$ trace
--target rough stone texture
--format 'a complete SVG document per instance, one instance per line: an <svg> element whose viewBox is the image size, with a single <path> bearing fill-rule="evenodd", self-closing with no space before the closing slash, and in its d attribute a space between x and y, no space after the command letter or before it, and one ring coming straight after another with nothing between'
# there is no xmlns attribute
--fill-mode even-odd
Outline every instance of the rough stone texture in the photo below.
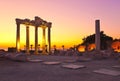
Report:
<svg viewBox="0 0 120 81"><path fill-rule="evenodd" d="M22 53L7 53L5 56L5 58L15 61L25 62L28 61L27 56L26 54Z"/></svg>
<svg viewBox="0 0 120 81"><path fill-rule="evenodd" d="M5 52L0 52L0 58L3 58L5 56Z"/></svg>
<svg viewBox="0 0 120 81"><path fill-rule="evenodd" d="M61 50L58 55L65 56L66 52L66 51Z"/></svg>
<svg viewBox="0 0 120 81"><path fill-rule="evenodd" d="M74 52L72 50L68 50L65 54L67 56L72 56Z"/></svg>
<svg viewBox="0 0 120 81"><path fill-rule="evenodd" d="M92 51L90 52L85 52L83 56L97 60L105 59L110 58L110 56L111 54L106 51Z"/></svg>
<svg viewBox="0 0 120 81"><path fill-rule="evenodd" d="M28 61L26 54L21 53L17 53L14 57L15 59L13 60L18 61L24 61L22 62Z"/></svg>

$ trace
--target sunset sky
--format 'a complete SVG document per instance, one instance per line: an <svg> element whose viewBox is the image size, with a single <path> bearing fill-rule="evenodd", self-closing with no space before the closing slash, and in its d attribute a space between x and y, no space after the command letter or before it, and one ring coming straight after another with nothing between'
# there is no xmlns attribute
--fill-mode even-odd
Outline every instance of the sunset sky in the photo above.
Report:
<svg viewBox="0 0 120 81"><path fill-rule="evenodd" d="M16 25L15 18L25 19L26 18L32 19L33 21L35 16L38 16L45 20L49 22L52 22L52 29L51 36L52 46L55 45L59 47L60 46L65 45L65 47L68 47L79 44L82 42L82 38L94 33L95 31L95 21L96 19L100 19L101 23L101 30L103 30L105 34L106 34L113 37L114 38L120 38L120 0L0 0L0 49L3 49L1 48L7 49L7 47L15 47L16 41ZM26 32L25 34L26 28L24 25L21 25L21 38L20 43L21 41L21 47L24 47L26 38ZM33 44L34 46L34 27L31 26L30 29L30 44ZM40 28L39 28L39 44L41 44L42 36L41 31L42 33L42 29Z"/></svg>

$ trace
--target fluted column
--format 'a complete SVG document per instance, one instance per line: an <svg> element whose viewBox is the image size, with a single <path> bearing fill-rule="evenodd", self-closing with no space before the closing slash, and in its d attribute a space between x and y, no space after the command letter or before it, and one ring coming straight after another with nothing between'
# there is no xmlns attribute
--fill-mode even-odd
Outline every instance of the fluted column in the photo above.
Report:
<svg viewBox="0 0 120 81"><path fill-rule="evenodd" d="M35 26L35 54L38 54L38 28L39 27Z"/></svg>
<svg viewBox="0 0 120 81"><path fill-rule="evenodd" d="M30 50L29 47L30 46L29 43L29 26L26 26L26 53L29 54L30 54L29 51Z"/></svg>
<svg viewBox="0 0 120 81"><path fill-rule="evenodd" d="M99 51L100 51L100 20L96 20L95 23L95 29L96 35L95 33L95 38L96 50Z"/></svg>
<svg viewBox="0 0 120 81"><path fill-rule="evenodd" d="M46 27L44 26L42 27L43 31L42 42L42 54L46 54L46 48L47 50L46 45L46 39L45 34L46 32L45 31Z"/></svg>
<svg viewBox="0 0 120 81"><path fill-rule="evenodd" d="M20 52L20 23L16 22L17 27L16 34L17 34L16 37L16 52Z"/></svg>

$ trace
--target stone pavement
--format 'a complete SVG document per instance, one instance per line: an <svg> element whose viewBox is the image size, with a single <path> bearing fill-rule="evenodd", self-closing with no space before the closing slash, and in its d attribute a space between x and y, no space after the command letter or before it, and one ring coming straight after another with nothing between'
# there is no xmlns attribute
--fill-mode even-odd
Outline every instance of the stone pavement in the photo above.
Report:
<svg viewBox="0 0 120 81"><path fill-rule="evenodd" d="M0 81L118 81L120 80L120 76L114 76L106 74L98 73L93 72L94 70L105 69L119 72L120 70L120 69L116 68L113 68L113 66L115 66L120 65L120 64L117 60L113 59L97 60L93 60L85 62L73 61L77 58L73 56L42 56L36 55L38 56L29 56L29 58L30 58L37 61L37 60L39 61L40 59L40 62L16 62L4 59L0 60ZM62 65L70 65L68 64L73 65L83 65L87 68L75 69L71 69L63 68ZM60 62L60 64L54 65L49 65L42 63L44 62ZM67 60L68 60L68 62L64 62Z"/></svg>

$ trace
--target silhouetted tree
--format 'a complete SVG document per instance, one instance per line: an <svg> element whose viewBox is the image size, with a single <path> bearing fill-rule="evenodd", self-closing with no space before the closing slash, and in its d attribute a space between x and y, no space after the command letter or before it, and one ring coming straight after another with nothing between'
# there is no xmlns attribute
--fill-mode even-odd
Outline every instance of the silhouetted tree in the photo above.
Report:
<svg viewBox="0 0 120 81"><path fill-rule="evenodd" d="M113 40L113 38L109 36L108 36L105 34L104 33L102 30L100 33L101 46L101 50L104 50L108 48L108 42L114 41ZM95 43L95 34L91 35L90 35L85 38L81 39L83 40L83 43L80 45L84 45L87 46L89 44Z"/></svg>
<svg viewBox="0 0 120 81"><path fill-rule="evenodd" d="M113 41L113 42L120 41L120 39L115 38Z"/></svg>

